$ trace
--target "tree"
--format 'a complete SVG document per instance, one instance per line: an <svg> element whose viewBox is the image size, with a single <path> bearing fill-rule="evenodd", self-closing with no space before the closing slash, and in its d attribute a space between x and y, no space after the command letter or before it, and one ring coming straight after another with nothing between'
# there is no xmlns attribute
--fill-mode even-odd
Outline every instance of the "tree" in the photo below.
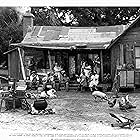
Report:
<svg viewBox="0 0 140 140"><path fill-rule="evenodd" d="M107 26L114 25L118 25L122 24L124 25L129 23L133 20L138 16L140 12L140 8L136 7L52 7L55 8L58 12L60 16L61 14L60 19L63 21L64 25L72 26L76 25L77 26L98 26L109 25ZM67 14L70 18L70 20L68 23L66 20L66 16Z"/></svg>
<svg viewBox="0 0 140 140"><path fill-rule="evenodd" d="M140 11L140 8L136 7L48 7L32 7L32 12L35 16L35 24L38 25L54 25L73 26L100 26L109 25L107 26L113 25L128 24L138 16Z"/></svg>
<svg viewBox="0 0 140 140"><path fill-rule="evenodd" d="M35 16L34 21L34 25L45 26L82 26L80 27L89 26L102 26L106 25L108 26L113 25L128 24L138 16L140 12L140 8L138 7L31 7L31 11L34 16ZM7 51L9 46L9 43L17 43L21 42L23 38L22 35L22 22L19 22L19 16L16 10L16 8L12 7L1 7L0 10L0 58L1 56L0 63L1 63L3 56L3 52Z"/></svg>
<svg viewBox="0 0 140 140"><path fill-rule="evenodd" d="M22 23L19 23L19 18L17 14L15 9L11 7L2 7L0 10L0 54L1 60L0 58L0 63L6 59L6 57L7 56L3 55L3 53L8 50L10 42L11 43L17 43L21 42L23 38L22 37Z"/></svg>
<svg viewBox="0 0 140 140"><path fill-rule="evenodd" d="M58 17L56 14L56 12L54 8L40 7L32 7L31 9L31 13L35 16L34 21L34 25L43 26L58 26L62 25L61 19L60 21Z"/></svg>

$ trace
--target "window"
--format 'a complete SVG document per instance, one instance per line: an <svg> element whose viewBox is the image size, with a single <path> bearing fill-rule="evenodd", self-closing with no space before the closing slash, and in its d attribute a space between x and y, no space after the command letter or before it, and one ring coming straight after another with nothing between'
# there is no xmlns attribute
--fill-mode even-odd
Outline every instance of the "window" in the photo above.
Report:
<svg viewBox="0 0 140 140"><path fill-rule="evenodd" d="M135 59L136 69L140 69L140 46L136 46L135 49Z"/></svg>

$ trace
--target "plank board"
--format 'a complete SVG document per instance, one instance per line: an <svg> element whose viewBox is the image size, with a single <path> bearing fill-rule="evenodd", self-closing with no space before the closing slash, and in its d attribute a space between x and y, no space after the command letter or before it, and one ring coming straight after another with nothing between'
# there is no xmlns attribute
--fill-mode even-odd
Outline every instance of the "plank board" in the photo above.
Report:
<svg viewBox="0 0 140 140"><path fill-rule="evenodd" d="M120 74L120 87L126 87L126 71L121 71Z"/></svg>
<svg viewBox="0 0 140 140"><path fill-rule="evenodd" d="M127 71L127 86L134 86L134 71Z"/></svg>
<svg viewBox="0 0 140 140"><path fill-rule="evenodd" d="M135 72L135 85L140 85L140 72Z"/></svg>

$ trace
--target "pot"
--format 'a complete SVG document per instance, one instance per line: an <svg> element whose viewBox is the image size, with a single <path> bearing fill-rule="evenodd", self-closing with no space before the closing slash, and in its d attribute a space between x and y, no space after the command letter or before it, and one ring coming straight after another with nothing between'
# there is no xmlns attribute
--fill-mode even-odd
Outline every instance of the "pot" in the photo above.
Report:
<svg viewBox="0 0 140 140"><path fill-rule="evenodd" d="M39 99L35 101L34 102L33 107L37 110L45 110L47 108L48 104L46 100L44 99Z"/></svg>

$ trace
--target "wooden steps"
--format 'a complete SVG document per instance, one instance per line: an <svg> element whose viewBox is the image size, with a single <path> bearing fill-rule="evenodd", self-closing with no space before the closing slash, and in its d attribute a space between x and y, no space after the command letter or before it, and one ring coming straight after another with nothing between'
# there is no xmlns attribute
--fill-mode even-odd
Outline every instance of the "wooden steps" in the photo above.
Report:
<svg viewBox="0 0 140 140"><path fill-rule="evenodd" d="M101 83L98 85L98 89L104 92L111 90L111 84L106 83L108 84ZM79 86L79 83L78 83L74 81L70 81L69 86L69 90L76 90L74 91L78 90ZM61 90L65 90L64 86L62 83L60 88Z"/></svg>
<svg viewBox="0 0 140 140"><path fill-rule="evenodd" d="M78 90L79 84L74 82L70 82L69 85L69 90ZM63 83L60 88L61 90L65 90Z"/></svg>

